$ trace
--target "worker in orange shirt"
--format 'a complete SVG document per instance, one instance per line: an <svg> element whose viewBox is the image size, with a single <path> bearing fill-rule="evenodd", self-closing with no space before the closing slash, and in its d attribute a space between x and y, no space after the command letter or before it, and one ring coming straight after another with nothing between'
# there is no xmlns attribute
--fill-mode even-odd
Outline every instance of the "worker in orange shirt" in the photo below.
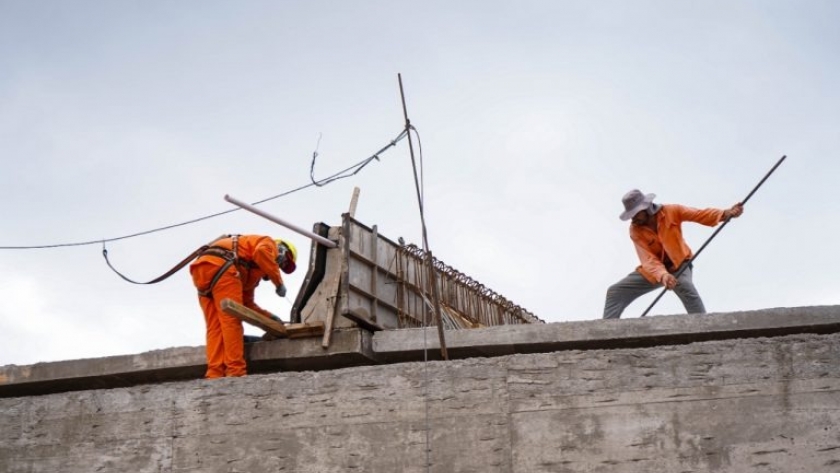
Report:
<svg viewBox="0 0 840 473"><path fill-rule="evenodd" d="M719 223L743 214L743 205L738 203L725 210L709 208L699 209L673 204L653 204L654 194L645 194L634 188L621 198L625 209L619 218L624 221L631 220L629 232L641 263L634 271L607 290L603 319L618 319L625 308L640 296L662 286L674 291L680 299L688 313L705 313L705 307L692 280L692 251L683 239L681 225L685 221L694 222L709 226L715 226ZM678 279L674 276L685 266Z"/></svg>
<svg viewBox="0 0 840 473"><path fill-rule="evenodd" d="M216 239L190 266L190 271L199 295L199 300L206 322L206 347L207 365L206 378L243 376L247 374L244 356L244 342L242 321L223 312L220 306L222 300L227 298L278 321L276 316L258 306L254 301L254 290L262 280L270 280L276 287L276 295L285 297L286 289L279 270L287 274L292 273L296 269L297 250L290 242L265 236L253 235L231 235Z"/></svg>

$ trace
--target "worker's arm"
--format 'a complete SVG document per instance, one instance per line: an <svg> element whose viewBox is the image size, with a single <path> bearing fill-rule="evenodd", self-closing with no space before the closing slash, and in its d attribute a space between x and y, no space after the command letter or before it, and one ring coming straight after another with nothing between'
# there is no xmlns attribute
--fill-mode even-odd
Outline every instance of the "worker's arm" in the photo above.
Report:
<svg viewBox="0 0 840 473"><path fill-rule="evenodd" d="M276 243L270 237L264 237L259 240L254 249L253 256L253 261L259 268L277 288L284 283L281 276L279 267L276 260L278 255Z"/></svg>
<svg viewBox="0 0 840 473"><path fill-rule="evenodd" d="M259 268L254 269L264 274L277 288L284 287L282 278L276 260L278 255L276 243L270 237L261 237L254 247L252 258L253 263ZM260 313L270 318L275 317L270 312L260 307L254 300L254 289L260 280L253 281L254 286L249 290L245 290L243 296L243 304L247 307Z"/></svg>
<svg viewBox="0 0 840 473"><path fill-rule="evenodd" d="M708 226L715 226L719 223L724 220L724 210L712 208L698 209L681 205L673 205L673 207L676 211L677 216L680 221L688 221L697 223Z"/></svg>
<svg viewBox="0 0 840 473"><path fill-rule="evenodd" d="M724 210L722 218L723 221L728 220L732 218L736 218L740 217L743 213L744 209L743 204L739 202L734 205L728 209Z"/></svg>
<svg viewBox="0 0 840 473"><path fill-rule="evenodd" d="M634 245L642 267L644 271L653 276L656 281L661 283L664 276L669 274L663 262L653 253L645 242L643 238L639 238L631 235Z"/></svg>
<svg viewBox="0 0 840 473"><path fill-rule="evenodd" d="M673 274L668 273L664 274L659 282L663 285L670 290L674 289L678 283L677 278Z"/></svg>
<svg viewBox="0 0 840 473"><path fill-rule="evenodd" d="M257 305L255 301L254 294L255 292L253 288L251 289L247 289L243 291L243 305L248 308L253 310L265 316L270 318L274 318L273 314Z"/></svg>

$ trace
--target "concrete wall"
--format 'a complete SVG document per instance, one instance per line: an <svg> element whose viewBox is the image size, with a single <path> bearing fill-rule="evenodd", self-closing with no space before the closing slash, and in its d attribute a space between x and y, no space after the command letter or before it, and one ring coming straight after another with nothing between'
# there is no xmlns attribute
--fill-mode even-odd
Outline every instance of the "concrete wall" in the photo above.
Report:
<svg viewBox="0 0 840 473"><path fill-rule="evenodd" d="M807 333L767 338L729 339L639 348L594 349L356 367L324 371L288 372L209 381L194 380L0 399L0 471L9 473L70 472L426 472L426 435L431 472L648 472L840 472L840 333Z"/></svg>

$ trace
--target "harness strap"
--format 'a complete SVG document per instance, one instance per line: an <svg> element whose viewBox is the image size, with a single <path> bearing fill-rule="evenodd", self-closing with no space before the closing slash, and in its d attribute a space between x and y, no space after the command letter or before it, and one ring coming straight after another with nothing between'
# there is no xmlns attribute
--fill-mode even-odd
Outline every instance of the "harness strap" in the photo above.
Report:
<svg viewBox="0 0 840 473"><path fill-rule="evenodd" d="M238 257L238 235L222 235L207 244L201 246L185 258L164 274L148 282L138 282L127 277L115 269L109 260L107 249L103 247L103 256L109 268L126 281L135 284L153 284L158 283L170 277L192 261L201 256L208 255L219 257L225 260L225 262L216 273L207 289L198 291L199 295L203 297L212 297L212 290L225 272L231 265L235 265L243 267L249 270L258 266L253 262L245 260ZM214 244L225 238L232 238L232 249L223 248Z"/></svg>
<svg viewBox="0 0 840 473"><path fill-rule="evenodd" d="M203 290L198 290L198 294L202 297L207 297L212 298L212 291L222 276L228 269L231 265L242 266L249 270L255 268L256 264L250 261L245 260L238 257L238 235L232 235L232 249L229 249L217 246L210 246L205 249L200 256L210 255L222 258L226 261L217 271L214 275L208 287Z"/></svg>
<svg viewBox="0 0 840 473"><path fill-rule="evenodd" d="M198 290L199 296L204 297L212 298L212 290L218 282L227 269L233 264L234 264L233 260L228 259L219 269L215 274L209 285L207 289L203 290Z"/></svg>
<svg viewBox="0 0 840 473"><path fill-rule="evenodd" d="M232 260L236 265L251 269L258 267L257 264L251 261L236 257L234 251L221 247L215 246L211 246L206 248L199 256L210 255L219 257L228 260Z"/></svg>
<svg viewBox="0 0 840 473"><path fill-rule="evenodd" d="M193 260L200 256L216 242L224 238L230 237L230 235L222 235L209 243L200 247L164 274L148 282L141 282L135 281L127 277L115 269L109 260L107 249L103 246L103 256L109 268L127 282L135 284L154 284L163 281L177 272Z"/></svg>
<svg viewBox="0 0 840 473"><path fill-rule="evenodd" d="M181 269L201 254L201 253L209 247L205 245L196 250L164 274L148 282L138 282L128 278L113 267L108 258L107 249L103 248L103 255L109 268L111 269L125 281L135 284L154 284L163 281Z"/></svg>

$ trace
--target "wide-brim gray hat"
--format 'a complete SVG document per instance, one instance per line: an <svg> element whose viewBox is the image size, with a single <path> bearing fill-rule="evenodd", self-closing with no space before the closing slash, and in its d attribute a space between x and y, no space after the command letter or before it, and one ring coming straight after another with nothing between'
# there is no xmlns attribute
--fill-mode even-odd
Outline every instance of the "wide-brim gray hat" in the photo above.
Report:
<svg viewBox="0 0 840 473"><path fill-rule="evenodd" d="M652 193L650 194L643 194L639 189L633 189L625 194L622 199L622 202L625 208L624 212L620 214L619 218L624 221L632 219L639 211L646 210L650 208L656 195Z"/></svg>

